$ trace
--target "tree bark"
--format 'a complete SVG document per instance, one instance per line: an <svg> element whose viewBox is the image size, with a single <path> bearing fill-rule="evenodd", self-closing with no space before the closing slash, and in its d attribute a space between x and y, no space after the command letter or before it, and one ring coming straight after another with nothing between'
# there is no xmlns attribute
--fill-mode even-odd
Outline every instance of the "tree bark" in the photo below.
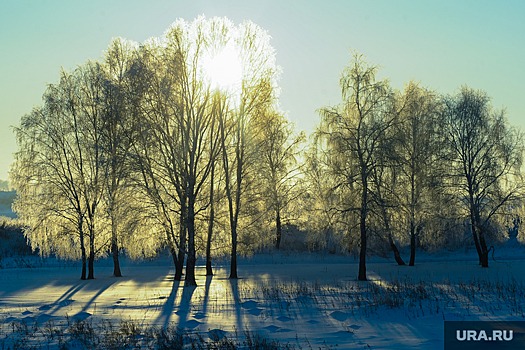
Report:
<svg viewBox="0 0 525 350"><path fill-rule="evenodd" d="M196 260L195 237L195 220L194 205L195 205L193 196L189 196L188 200L187 217L187 225L188 247L188 252L186 266L185 286L197 286L195 275Z"/></svg>
<svg viewBox="0 0 525 350"><path fill-rule="evenodd" d="M112 229L111 250L113 262L113 276L116 277L122 277L121 269L120 268L119 255L119 251L116 224L114 219L112 216Z"/></svg>
<svg viewBox="0 0 525 350"><path fill-rule="evenodd" d="M416 237L412 236L410 238L410 255L409 266L415 266L415 257L416 253L415 244L415 238Z"/></svg>
<svg viewBox="0 0 525 350"><path fill-rule="evenodd" d="M211 255L211 248L213 233L214 223L215 217L214 194L215 169L215 165L213 163L212 166L210 176L210 209L208 227L206 249L206 276L213 276L212 260Z"/></svg>
<svg viewBox="0 0 525 350"><path fill-rule="evenodd" d="M362 175L362 193L360 215L360 251L359 262L358 281L367 281L366 270L366 263L367 243L367 239L366 220L367 216L368 190L366 175Z"/></svg>
<svg viewBox="0 0 525 350"><path fill-rule="evenodd" d="M480 263L483 268L488 268L489 266L489 251L486 242L483 229L480 225L480 229L478 230L479 238L480 252L481 250L480 259Z"/></svg>
<svg viewBox="0 0 525 350"><path fill-rule="evenodd" d="M236 225L233 225L231 230L232 238L231 260L230 267L230 272L229 279L236 279L238 278L237 267L237 229Z"/></svg>
<svg viewBox="0 0 525 350"><path fill-rule="evenodd" d="M94 243L93 246L90 242L90 250L88 260L88 275L87 279L94 279L94 262L95 258L94 247Z"/></svg>
<svg viewBox="0 0 525 350"><path fill-rule="evenodd" d="M86 280L86 272L87 274L86 265L87 257L85 244L83 234L81 234L80 238L81 258L82 263L81 272L81 280Z"/></svg>
<svg viewBox="0 0 525 350"><path fill-rule="evenodd" d="M95 249L95 228L93 224L89 224L89 246L88 267L88 275L87 279L94 279L94 271ZM93 222L93 218L91 218L90 221Z"/></svg>
<svg viewBox="0 0 525 350"><path fill-rule="evenodd" d="M180 220L179 239L179 251L178 256L175 267L175 275L174 279L178 281L182 280L184 265L186 254L186 238L187 228L186 219L187 211L185 203L185 197L181 201L182 205L181 206Z"/></svg>
<svg viewBox="0 0 525 350"><path fill-rule="evenodd" d="M391 233L388 234L389 244L394 254L394 257L397 264L401 266L405 266L406 265L403 259L402 258L398 248L397 247L394 241Z"/></svg>
<svg viewBox="0 0 525 350"><path fill-rule="evenodd" d="M471 215L471 228L472 234L479 260L479 264L483 267L483 257L482 259L483 254L479 239L479 232L480 228L479 223L479 214L477 214L477 209L472 198L473 197L471 194L470 217ZM487 263L488 265L488 260Z"/></svg>
<svg viewBox="0 0 525 350"><path fill-rule="evenodd" d="M416 229L416 227L413 221L412 221L410 225L410 255L409 266L415 266L416 249L417 241L417 237L422 229L419 225Z"/></svg>
<svg viewBox="0 0 525 350"><path fill-rule="evenodd" d="M277 209L276 212L276 249L279 250L280 248L282 237L282 226L281 219L280 210Z"/></svg>

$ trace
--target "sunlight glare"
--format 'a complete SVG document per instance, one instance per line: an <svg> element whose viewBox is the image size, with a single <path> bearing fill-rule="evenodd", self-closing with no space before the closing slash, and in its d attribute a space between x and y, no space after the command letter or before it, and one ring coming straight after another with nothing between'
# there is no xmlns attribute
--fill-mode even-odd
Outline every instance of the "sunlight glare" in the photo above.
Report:
<svg viewBox="0 0 525 350"><path fill-rule="evenodd" d="M240 59L238 49L231 43L215 54L211 53L203 58L203 68L205 76L209 79L210 83L212 89L217 89L230 92L239 88L242 78L242 64Z"/></svg>

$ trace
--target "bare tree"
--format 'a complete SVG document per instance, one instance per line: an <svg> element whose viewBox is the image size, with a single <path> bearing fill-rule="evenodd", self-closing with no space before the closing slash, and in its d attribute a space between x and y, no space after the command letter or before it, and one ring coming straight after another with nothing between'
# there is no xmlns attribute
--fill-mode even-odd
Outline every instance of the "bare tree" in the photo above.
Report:
<svg viewBox="0 0 525 350"><path fill-rule="evenodd" d="M303 217L309 235L307 243L310 249L334 249L333 245L348 247L348 251L352 250L351 243L346 236L347 243L343 241L344 231L349 232L353 229L350 222L340 218L347 214L353 214L353 211L345 211L341 208L354 207L349 204L349 199L353 200L352 191L346 183L341 183L339 178L334 176L331 160L336 159L336 154L332 153L332 149L326 146L324 142L314 134L313 141L307 151L305 158L303 194L306 209Z"/></svg>
<svg viewBox="0 0 525 350"><path fill-rule="evenodd" d="M474 90L464 86L457 95L446 99L444 117L447 140L450 145L450 171L448 175L449 184L457 197L462 202L470 220L471 232L481 267L489 267L489 248L487 241L491 225L498 215L505 215L506 207L522 196L522 184L520 172L523 150L523 141L522 134L516 129L509 127L502 111L493 111L489 103L489 99L485 92Z"/></svg>
<svg viewBox="0 0 525 350"><path fill-rule="evenodd" d="M275 232L275 246L278 250L281 245L283 216L290 216L289 209L290 204L298 199L300 194L298 183L299 168L298 159L301 144L305 138L304 132L294 136L294 131L292 125L282 115L269 111L269 113L259 115L255 122L256 138L259 160L258 164L260 177L262 178L261 189L261 195L264 199L267 209L274 214Z"/></svg>
<svg viewBox="0 0 525 350"><path fill-rule="evenodd" d="M105 55L105 61L103 67L103 117L102 146L104 171L107 178L105 182L104 202L111 228L111 251L114 267L113 276L118 277L122 276L119 260L120 239L124 239L122 229L126 228L128 237L132 234L130 228L137 228L137 224L130 224L138 218L129 214L135 204L131 199L131 169L129 159L136 126L139 121L138 106L140 99L135 98L143 89L138 82L141 77L136 71L136 46L132 43L116 38L110 45Z"/></svg>
<svg viewBox="0 0 525 350"><path fill-rule="evenodd" d="M104 183L100 148L103 123L101 117L102 86L100 65L89 62L70 74L62 72L60 82L50 86L44 95L44 105L23 118L20 127L16 129L19 145L16 162L11 175L19 194L15 209L23 220L28 223L26 234L34 247L38 247L42 253L53 251L64 257L75 258L80 255L82 262L81 279L94 279L94 260L102 251L105 245L104 236L97 226ZM78 238L78 243L70 239L69 232L72 228ZM39 207L29 204L33 201L44 204ZM88 269L86 278L86 259Z"/></svg>
<svg viewBox="0 0 525 350"><path fill-rule="evenodd" d="M18 193L13 208L26 227L24 233L34 250L38 249L41 255L55 254L67 258L80 258L82 262L81 279L85 280L87 276L87 258L85 224L85 213L80 191L77 185L76 167L78 163L70 153L75 147L71 134L64 134L62 128L67 125L71 127L70 121L62 118L63 114L57 113L47 102L43 108L36 108L29 114L22 118L20 126L15 129L19 146L10 174L11 182ZM57 98L58 86L50 86L44 98L49 99ZM70 76L62 72L62 84L66 84Z"/></svg>
<svg viewBox="0 0 525 350"><path fill-rule="evenodd" d="M396 113L392 113L392 93L386 81L376 81L376 67L369 66L360 55L355 55L351 65L345 69L340 82L341 86L343 103L339 106L324 108L320 110L322 118L322 124L318 132L339 155L338 159L334 159L334 170L342 175L341 180L353 186L357 187L360 193L360 201L357 210L359 214L360 240L359 267L358 280L366 280L366 260L367 250L369 205L372 199L370 183L372 174L377 165L377 153L382 135L395 123ZM342 168L345 172L339 172Z"/></svg>
<svg viewBox="0 0 525 350"><path fill-rule="evenodd" d="M373 201L370 209L378 219L379 224L375 225L376 229L379 233L380 238L386 238L398 265L406 265L395 242L394 235L394 228L391 222L395 221L395 212L399 210L399 202L396 197L396 193L400 190L398 183L395 156L392 151L395 143L395 136L391 134L382 137L376 158L376 165L373 169L371 175L371 182L372 186L371 197Z"/></svg>
<svg viewBox="0 0 525 350"><path fill-rule="evenodd" d="M192 22L177 21L166 34L165 46L156 46L154 42L149 50L150 89L147 94L144 110L146 124L143 142L141 170L145 187L165 219L165 225L173 254L178 245L178 257L174 259L177 267L176 278L181 278L184 257L187 256L185 285L190 286L196 285L195 276L196 252L196 219L208 206L208 201L203 194L209 178L214 169L219 147L219 138L217 116L213 111L212 94L202 72L202 61L208 46L214 44L214 40L224 41L232 26L230 22L220 19L213 19L209 21L204 18L200 18ZM174 213L178 214L179 236L174 235L173 231L176 224L173 219Z"/></svg>
<svg viewBox="0 0 525 350"><path fill-rule="evenodd" d="M441 112L441 104L437 96L430 91L419 86L415 83L409 82L400 98L403 106L400 112L400 120L396 125L397 141L395 148L396 165L399 188L397 196L402 211L407 219L402 221L407 222L410 241L410 256L409 265L414 267L415 261L417 241L424 229L426 221L432 213L432 196L437 195L437 189L442 186L441 182L444 145L442 139L439 124L439 116Z"/></svg>

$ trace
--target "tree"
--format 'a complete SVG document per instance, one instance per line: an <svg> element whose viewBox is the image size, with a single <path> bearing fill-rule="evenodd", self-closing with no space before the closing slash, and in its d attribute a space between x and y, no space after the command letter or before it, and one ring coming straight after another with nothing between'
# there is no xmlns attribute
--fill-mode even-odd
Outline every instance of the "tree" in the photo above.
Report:
<svg viewBox="0 0 525 350"><path fill-rule="evenodd" d="M70 258L81 257L82 263L81 279L94 279L94 260L104 249L104 240L102 231L98 229L97 224L104 183L101 152L101 135L103 127L101 116L102 85L100 65L90 62L70 74L62 72L59 83L49 87L44 95L44 106L23 117L20 126L16 130L19 147L11 176L18 193L15 209L22 220L28 224L25 233L34 248L38 248L42 254L55 253L60 256ZM88 270L86 275L86 260Z"/></svg>
<svg viewBox="0 0 525 350"><path fill-rule="evenodd" d="M331 165L331 161L337 158L335 153L315 134L305 156L303 200L307 209L302 220L305 222L308 235L308 245L310 249L334 249L333 245L343 246L345 226L347 232L352 231L348 227L351 223L340 218L345 214L353 214L353 211L345 211L339 207L350 208L348 198L355 199L347 183L340 183L341 179L334 176ZM347 242L348 252L352 249L351 244ZM334 242L336 235L338 239Z"/></svg>
<svg viewBox="0 0 525 350"><path fill-rule="evenodd" d="M410 256L409 265L414 267L415 261L417 240L423 231L427 220L431 214L432 196L438 195L438 191L442 186L441 182L444 144L443 143L439 125L439 118L441 110L441 103L434 93L417 85L411 81L406 87L401 98L403 107L400 111L400 120L396 125L397 141L395 145L395 153L397 174L399 186L397 193L398 200L407 222L410 241Z"/></svg>
<svg viewBox="0 0 525 350"><path fill-rule="evenodd" d="M377 68L366 63L361 55L355 54L352 62L344 71L340 82L343 102L340 106L330 107L321 109L322 124L318 131L321 137L325 138L338 155L333 161L333 173L349 186L356 187L360 194L360 198L357 210L359 214L360 246L358 280L366 280L366 264L368 229L368 223L372 190L370 186L371 176L377 164L377 154L381 139L385 132L392 127L396 119L396 113L392 113L392 93L386 81L376 81L376 74Z"/></svg>
<svg viewBox="0 0 525 350"><path fill-rule="evenodd" d="M175 269L174 280L182 280L186 252L185 199L179 175L179 161L177 157L179 136L173 121L174 117L173 112L181 109L181 101L173 81L178 78L182 71L179 67L182 63L176 55L170 60L168 50L154 40L142 46L138 53L139 57L135 68L138 80L144 88L140 97L139 110L141 122L136 125L137 129L132 145L132 165L134 177L134 187L143 195L145 209L158 227L171 254Z"/></svg>
<svg viewBox="0 0 525 350"><path fill-rule="evenodd" d="M166 33L165 46L157 46L154 41L148 50L149 88L144 106L144 115L146 122L142 132L142 145L137 152L142 159L140 167L146 192L151 196L156 207L165 219L164 223L176 266L176 278L181 278L184 258L187 257L186 268L185 285L190 286L196 285L195 276L196 252L196 219L207 209L214 197L206 198L205 187L210 183L209 178L215 170L216 161L220 151L218 115L215 111L211 84L206 80L204 64L207 52L225 45L232 39L233 25L229 21L217 18L210 20L201 17L190 23L181 20L175 23ZM174 214L178 215L179 238L173 232L175 225ZM178 258L175 254L175 246L178 246Z"/></svg>
<svg viewBox="0 0 525 350"><path fill-rule="evenodd" d="M270 111L270 114L262 114L256 120L256 141L259 157L259 173L262 179L261 188L261 194L264 199L267 210L274 214L275 230L275 245L276 249L280 248L282 236L282 223L284 215L288 215L286 212L289 208L290 203L296 201L300 194L298 187L298 158L300 150L299 147L305 138L304 132L294 137L292 125L281 115Z"/></svg>
<svg viewBox="0 0 525 350"><path fill-rule="evenodd" d="M380 238L386 237L395 259L399 266L405 265L394 239L394 229L392 223L395 219L395 212L399 210L399 202L396 197L396 193L399 191L396 158L394 151L394 147L397 135L390 133L395 132L393 127L382 136L380 140L376 157L376 166L373 167L370 178L372 187L371 196L372 201L370 207L371 211L377 218L376 231L378 231Z"/></svg>
<svg viewBox="0 0 525 350"><path fill-rule="evenodd" d="M111 229L111 242L110 246L114 267L113 276L122 277L119 260L119 254L120 240L124 238L120 231L125 227L129 238L132 233L132 229L138 226L131 223L137 220L137 216L128 215L136 203L132 200L131 177L131 169L129 159L135 132L137 131L139 101L136 97L143 89L137 82L140 77L135 73L136 63L136 45L121 39L114 39L110 45L105 55L105 61L103 67L103 116L102 147L104 172L107 178L105 182L104 202Z"/></svg>
<svg viewBox="0 0 525 350"><path fill-rule="evenodd" d="M85 213L75 175L77 162L67 155L75 145L70 133L64 134L66 125L70 127L69 120L60 118L62 114L58 113L53 116L51 106L45 104L23 117L19 127L15 129L19 147L9 176L18 195L12 207L25 226L24 233L34 250L38 250L41 255L46 256L52 254L67 258L82 258L81 279L86 280L87 262L85 223ZM58 94L58 86L50 86L44 97L49 98ZM62 72L62 85L67 84L70 76Z"/></svg>
<svg viewBox="0 0 525 350"><path fill-rule="evenodd" d="M257 117L263 115L269 110L274 110L277 97L277 68L275 64L275 53L270 44L270 36L260 28L251 22L245 22L237 28L233 41L238 49L239 61L242 66L242 76L238 86L232 91L226 91L223 102L224 106L219 122L219 128L224 176L225 195L227 200L231 239L231 258L229 278L238 279L237 268L237 254L239 221L241 213L241 209L247 200L246 196L252 181L247 181L253 176L254 166L256 159L256 145L254 141L255 131L254 122Z"/></svg>
<svg viewBox="0 0 525 350"><path fill-rule="evenodd" d="M520 172L523 150L523 141L522 134L514 128L508 126L503 111L495 111L491 108L487 94L464 86L457 95L447 98L445 102L444 120L447 140L450 146L450 171L448 175L448 182L455 195L463 204L470 221L471 234L479 257L479 262L482 267L489 267L489 249L487 241L491 225L498 215L505 215L506 207L520 198L523 189Z"/></svg>

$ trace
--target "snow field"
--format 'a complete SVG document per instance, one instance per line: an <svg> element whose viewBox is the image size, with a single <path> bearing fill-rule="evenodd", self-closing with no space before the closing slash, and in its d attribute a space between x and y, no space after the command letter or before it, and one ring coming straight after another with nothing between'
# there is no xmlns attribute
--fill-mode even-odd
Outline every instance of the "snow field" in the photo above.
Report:
<svg viewBox="0 0 525 350"><path fill-rule="evenodd" d="M369 282L355 281L357 265L346 256L346 264L340 256L305 259L276 256L258 257L241 263L239 270L240 280L229 280L227 267L217 267L213 277L206 277L204 267L197 268L198 287L190 288L173 281L173 272L168 265L143 264L125 266L125 278L112 278L110 266L98 267L96 280L80 281L78 266L2 269L0 275L0 348L16 341L15 325L50 325L71 332L76 321L107 322L116 325L129 321L138 327L161 329L180 329L183 333L196 335L208 341L244 338L248 332L298 348L381 349L443 349L443 320L523 320L525 316L524 260L494 261L489 269L481 269L474 259L426 260L414 267L399 267L391 262L378 260L368 264ZM37 343L42 336L33 336L32 341Z"/></svg>

